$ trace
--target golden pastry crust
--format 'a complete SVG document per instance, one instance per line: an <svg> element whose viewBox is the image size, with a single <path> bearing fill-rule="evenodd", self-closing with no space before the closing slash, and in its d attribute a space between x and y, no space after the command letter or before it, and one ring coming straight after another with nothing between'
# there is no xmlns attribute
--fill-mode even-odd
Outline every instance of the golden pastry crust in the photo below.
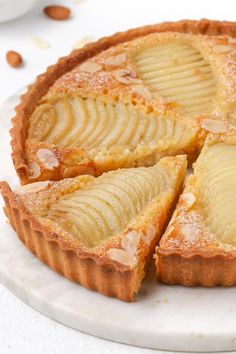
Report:
<svg viewBox="0 0 236 354"><path fill-rule="evenodd" d="M163 158L159 163L160 168L171 171L169 189L152 198L152 202L133 224L119 234L92 248L82 243L68 231L63 228L59 222L54 222L47 214L50 207L62 197L84 188L95 181L95 177L87 175L71 179L66 179L59 182L48 181L38 182L24 186L13 192L5 181L0 183L2 195L5 201L5 213L18 236L28 249L49 266L66 277L90 289L98 291L105 295L114 296L125 301L132 301L146 272L146 268L152 257L155 247L161 236L161 232L169 217L177 197L181 191L183 181L186 170L186 158L182 156ZM138 243L135 243L136 238Z"/></svg>
<svg viewBox="0 0 236 354"><path fill-rule="evenodd" d="M123 166L135 166L142 165L146 159L146 164L151 165L164 155L171 155L174 151L163 148L156 153L151 153L141 150L141 158L138 154L139 164L135 164L135 155L131 153L129 159L118 149L103 161L96 162L84 149L76 147L63 148L43 142L34 143L26 141L29 118L44 96L50 98L51 92L58 97L68 89L68 82L71 92L75 82L66 74L81 63L108 49L104 55L109 54L109 48L118 44L117 50L122 47L122 43L151 34L155 37L154 33L163 32L173 32L214 35L227 35L232 37L236 35L235 23L203 20L199 21L190 21L186 20L174 23L164 23L157 25L144 27L117 34L94 43L89 44L82 49L73 51L68 57L60 59L58 63L48 69L46 73L38 77L36 83L29 87L28 91L21 99L21 103L17 108L11 132L12 138L12 157L16 170L21 182L25 183L48 179L58 180L65 177L71 177L81 173L89 173L97 176L103 171ZM112 84L112 90L109 89L112 82L105 78L97 80L95 74L100 71L99 63L92 67L85 67L85 71L92 71L95 79L95 86L91 80L93 88L104 88L104 80L107 84L104 90L109 90L114 99L118 93L125 100L127 98L136 104L151 106L146 104L147 94L136 77L131 77L136 87L132 94L121 82ZM195 133L188 143L188 148L184 147L176 153L188 153L190 160L196 158L206 134L204 124L200 130L192 124ZM157 105L151 105L153 109L168 115L172 107L168 103L160 104L160 99L156 98ZM222 41L223 50L219 55L222 59L227 53L227 39L217 39L211 38L212 42ZM83 94L90 89L86 72L84 80L80 78L79 82L83 86ZM40 161L35 161L35 153L37 149L47 149ZM109 67L116 63L121 63L124 58L115 56L112 63L110 57L106 59ZM45 155L53 162L49 169L44 167ZM232 85L228 85L230 92L225 91L225 96L230 97ZM222 99L221 109L224 110L225 99ZM222 117L213 116L213 119L222 119ZM61 85L59 90L57 86L56 80ZM120 81L125 81L122 73ZM178 37L178 33L170 35ZM127 45L132 49L132 43ZM227 101L228 107L232 104ZM78 85L75 90L79 90ZM230 54L227 59L230 60ZM205 118L201 116L201 120Z"/></svg>
<svg viewBox="0 0 236 354"><path fill-rule="evenodd" d="M195 286L199 285L210 287L219 285L224 286L236 285L236 251L234 239L234 216L229 216L231 220L226 220L227 216L233 211L234 185L231 185L234 174L234 161L229 157L230 148L235 155L236 147L236 132L233 128L228 134L209 135L202 151L194 167L194 174L189 176L183 193L180 197L177 207L156 251L157 280L167 284L178 284L188 286ZM212 158L212 165L206 168L205 161Z"/></svg>

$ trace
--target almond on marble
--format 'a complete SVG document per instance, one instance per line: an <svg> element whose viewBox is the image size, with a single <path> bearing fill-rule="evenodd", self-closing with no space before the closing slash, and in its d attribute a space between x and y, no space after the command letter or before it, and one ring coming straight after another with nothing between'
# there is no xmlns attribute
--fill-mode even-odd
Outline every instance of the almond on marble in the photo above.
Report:
<svg viewBox="0 0 236 354"><path fill-rule="evenodd" d="M17 53L19 52L13 51L11 50L6 53L6 59L9 65L13 67L18 67L22 65L23 61L21 54Z"/></svg>
<svg viewBox="0 0 236 354"><path fill-rule="evenodd" d="M48 17L54 20L60 20L58 21L66 20L70 17L71 13L71 10L68 8L63 6L57 5L50 5L52 6L48 6L43 9L44 14Z"/></svg>

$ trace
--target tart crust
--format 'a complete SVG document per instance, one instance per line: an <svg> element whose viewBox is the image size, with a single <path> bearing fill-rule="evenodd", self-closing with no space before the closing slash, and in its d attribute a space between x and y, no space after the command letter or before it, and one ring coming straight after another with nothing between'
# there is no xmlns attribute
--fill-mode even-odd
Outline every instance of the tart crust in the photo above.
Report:
<svg viewBox="0 0 236 354"><path fill-rule="evenodd" d="M176 32L200 34L236 36L236 27L234 22L227 22L211 21L203 19L199 21L194 21L186 20L178 22L167 22L159 24L130 30L122 33L118 33L110 37L104 38L94 43L88 44L82 49L73 51L70 55L59 60L57 64L48 68L46 72L38 77L35 83L29 87L27 93L21 97L21 102L16 109L16 115L13 119L13 128L11 129L12 141L12 156L15 168L20 180L23 184L35 181L38 177L32 176L32 166L28 166L25 153L25 143L29 117L37 106L40 100L47 92L49 88L53 85L56 80L79 64L106 49L117 44L129 41L139 37L153 33L170 31ZM96 174L94 164L90 162L80 166L70 166L65 173L63 177L73 176L83 173ZM51 179L58 180L62 178L60 168L60 166L56 166L50 171L42 170L42 179ZM66 154L66 159L73 159L74 150L69 148L65 150L59 148L51 152L60 160L61 155ZM190 155L190 159L194 159L198 153L199 145ZM35 175L36 176L38 166L33 166ZM39 148L44 149L45 147L42 142ZM32 154L34 154L33 147Z"/></svg>
<svg viewBox="0 0 236 354"><path fill-rule="evenodd" d="M204 194L203 184L207 191L211 183L212 185L212 180L203 177L200 185L199 180L199 175L205 168L202 162L210 148L224 144L231 146L236 150L236 132L233 130L225 134L208 135L202 151L197 160L194 166L194 173L188 177L184 191L180 198L174 213L170 222L156 249L156 270L157 280L167 284L177 284L187 286L203 286L207 287L220 286L231 286L236 285L236 249L232 231L224 219L224 217L220 217L219 205L215 203L211 203L209 198L207 203L201 202ZM222 172L219 168L219 163L215 160L216 166L210 176L217 177L219 184L219 178L223 179ZM230 204L229 195L224 196L220 195L223 201L225 211L225 216L229 211L226 207ZM221 228L214 227L214 213L217 209L219 214L215 220L220 220ZM233 178L233 170L229 170L231 166L226 164L227 170L226 177ZM209 151L209 155L214 165L214 154ZM226 181L223 189L230 188L229 182ZM215 195L219 195L216 185L214 183ZM231 235L231 240L229 238L227 229L230 229ZM231 196L235 196L234 191L230 189Z"/></svg>
<svg viewBox="0 0 236 354"><path fill-rule="evenodd" d="M95 178L87 175L78 177L73 179L69 178L59 182L47 181L30 184L13 192L6 182L0 182L1 193L5 201L4 210L12 226L20 239L30 251L36 255L39 259L64 276L90 289L95 290L107 296L113 296L125 301L133 301L140 286L141 281L146 273L147 267L152 258L155 247L161 236L161 232L169 218L182 188L186 167L186 158L182 156L164 158L158 162L172 170L172 181L169 189L153 200L153 204L141 222L136 223L128 229L125 234L121 233L118 237L113 237L97 248L92 249L85 246L69 233L60 233L60 228L54 224L43 221L38 216L40 205L47 205L53 196L57 199L59 195L69 193L80 183ZM132 233L140 234L140 240L137 247L136 256L138 260L134 265L119 261L114 255L109 256L107 252L120 250L124 236L131 233L131 239L136 236ZM41 198L37 193L43 193Z"/></svg>

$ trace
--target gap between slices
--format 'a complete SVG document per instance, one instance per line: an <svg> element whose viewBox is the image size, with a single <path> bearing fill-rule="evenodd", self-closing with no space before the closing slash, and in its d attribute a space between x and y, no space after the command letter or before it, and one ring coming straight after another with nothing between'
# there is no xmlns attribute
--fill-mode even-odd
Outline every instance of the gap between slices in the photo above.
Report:
<svg viewBox="0 0 236 354"><path fill-rule="evenodd" d="M5 210L11 224L17 232L20 239L42 260L66 276L84 285L108 295L112 295L124 300L132 300L140 285L141 281L145 274L147 265L151 258L155 247L180 191L186 171L186 158L182 156L162 158L155 166L149 168L123 169L106 173L96 179L92 176L82 176L57 182L47 181L33 183L22 187L13 192L9 188L5 183L1 183L2 193L6 203ZM70 261L67 257L66 250L72 252L78 263L86 260L92 264L88 274L74 274ZM50 253L50 242L56 242L65 253L58 258ZM96 271L105 278L93 281L88 285L84 277L93 279L97 277ZM113 272L113 279L108 279L105 272ZM39 245L43 240L48 244L44 246L45 252ZM111 284L121 277L121 284ZM129 278L126 285L125 278L128 273Z"/></svg>

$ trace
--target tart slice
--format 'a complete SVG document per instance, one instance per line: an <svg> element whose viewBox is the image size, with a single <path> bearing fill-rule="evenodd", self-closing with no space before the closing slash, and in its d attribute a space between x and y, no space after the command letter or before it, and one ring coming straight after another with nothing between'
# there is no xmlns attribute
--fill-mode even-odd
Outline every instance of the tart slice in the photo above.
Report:
<svg viewBox="0 0 236 354"><path fill-rule="evenodd" d="M5 182L1 183L2 194L5 200L5 211L11 224L24 244L44 262L54 269L70 279L80 283L84 286L110 296L114 296L122 300L131 301L138 290L142 279L145 275L147 265L153 254L155 246L160 239L161 233L180 191L186 170L186 160L185 156L163 158L155 166L147 168L140 168L122 169L106 173L97 178L87 175L66 179L59 182L45 181L26 185L13 192Z"/></svg>
<svg viewBox="0 0 236 354"><path fill-rule="evenodd" d="M206 286L213 286L217 285L230 286L236 284L236 132L232 131L225 135L209 136L199 157L194 167L194 174L188 177L186 186L168 227L157 248L156 256L157 276L158 280L168 284L179 284L189 286L201 285Z"/></svg>
<svg viewBox="0 0 236 354"><path fill-rule="evenodd" d="M230 37L235 35L235 26L231 23L223 23L211 21L184 21L177 23L168 23L134 30L101 40L71 54L42 75L23 98L13 122L12 136L13 160L22 184L43 180L58 180L83 174L98 176L105 171L128 167L151 166L164 156L187 154L190 162L195 160L204 141L207 131L226 132L231 125L235 125L236 76L235 39Z"/></svg>

